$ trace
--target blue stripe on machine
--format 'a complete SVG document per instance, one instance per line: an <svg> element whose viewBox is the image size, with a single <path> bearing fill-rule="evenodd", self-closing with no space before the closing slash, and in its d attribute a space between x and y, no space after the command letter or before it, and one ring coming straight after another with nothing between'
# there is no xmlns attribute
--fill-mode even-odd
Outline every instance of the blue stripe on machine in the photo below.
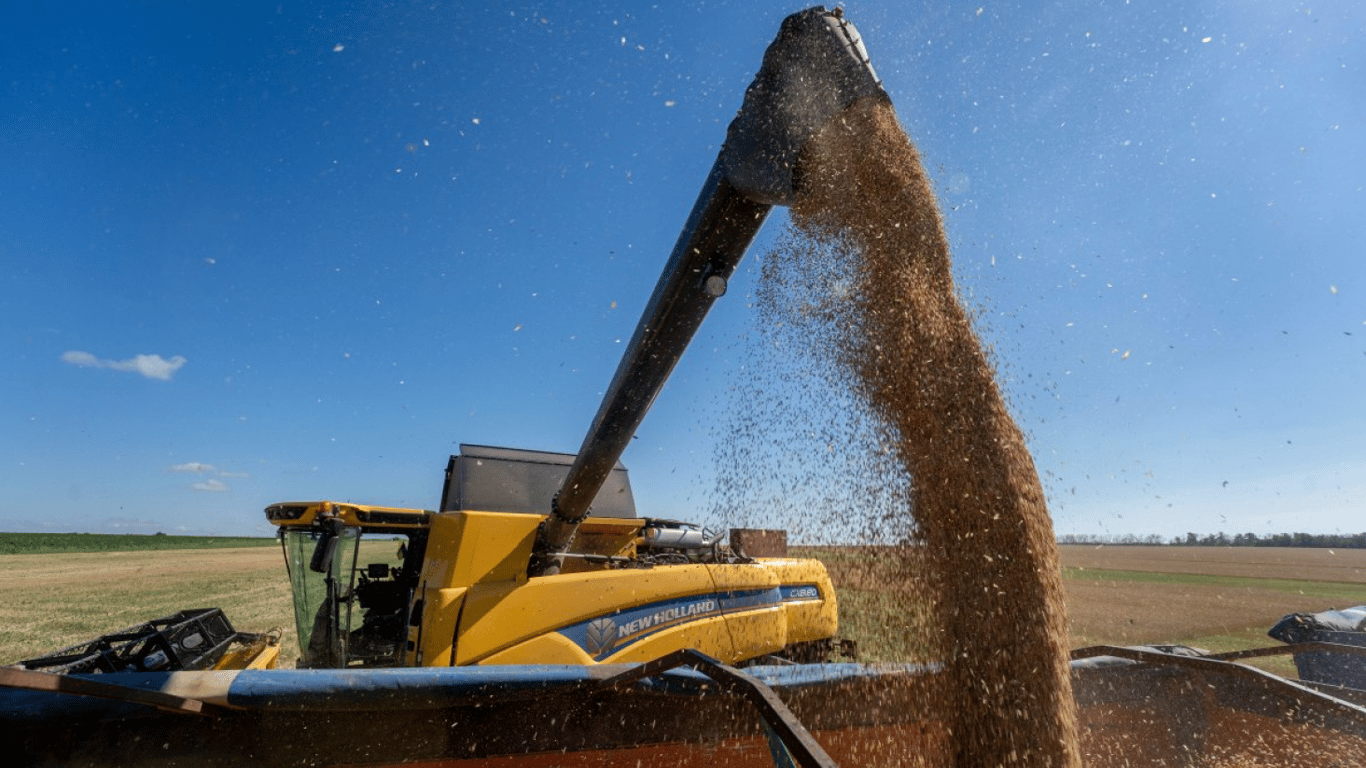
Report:
<svg viewBox="0 0 1366 768"><path fill-rule="evenodd" d="M679 625L728 613L778 606L785 598L779 587L767 588L718 592L660 601L629 609L621 610L562 628L559 633L574 642L595 658L601 658L655 633Z"/></svg>
<svg viewBox="0 0 1366 768"><path fill-rule="evenodd" d="M779 588L757 589L720 593L720 600L723 612L732 612L772 606L782 602L782 597Z"/></svg>

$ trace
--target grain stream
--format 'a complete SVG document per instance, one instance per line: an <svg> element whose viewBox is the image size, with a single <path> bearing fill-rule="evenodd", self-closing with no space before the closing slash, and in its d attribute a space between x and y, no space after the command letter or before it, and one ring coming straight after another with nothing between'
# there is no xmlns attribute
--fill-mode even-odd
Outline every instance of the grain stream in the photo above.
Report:
<svg viewBox="0 0 1366 768"><path fill-rule="evenodd" d="M864 541L903 545L880 549L887 587L908 618L929 605L929 618L902 621L902 631L923 634L908 645L943 663L942 715L950 735L952 764L964 768L995 766L1080 766L1076 717L1070 689L1063 594L1052 527L1033 461L995 383L991 367L955 292L947 238L919 156L886 101L868 98L854 104L806 144L801 160L798 198L792 210L793 231L765 259L757 303L766 333L806 344L804 371L825 390L858 402L853 417L816 416L816 429L847 476L879 486L858 491L842 513L826 508L824 519L850 520ZM864 495L876 502L873 510L858 511Z"/></svg>

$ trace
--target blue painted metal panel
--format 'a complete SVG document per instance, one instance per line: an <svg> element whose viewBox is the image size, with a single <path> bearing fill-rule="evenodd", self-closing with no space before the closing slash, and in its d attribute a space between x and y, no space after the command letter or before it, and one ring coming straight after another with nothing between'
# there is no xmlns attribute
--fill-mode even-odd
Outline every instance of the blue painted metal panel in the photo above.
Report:
<svg viewBox="0 0 1366 768"><path fill-rule="evenodd" d="M757 589L716 592L658 601L634 608L618 610L562 628L558 633L575 643L594 659L601 659L666 629L724 614L776 606L785 600L781 588L774 587ZM793 585L798 588L812 585Z"/></svg>
<svg viewBox="0 0 1366 768"><path fill-rule="evenodd" d="M493 702L533 698L544 693L586 687L621 667L592 668L568 665L507 666L346 670L308 670L244 671L233 682L227 699L230 705L254 709L293 710L359 710L375 708L428 709L455 705L477 700Z"/></svg>
<svg viewBox="0 0 1366 768"><path fill-rule="evenodd" d="M532 699L543 694L597 688L601 681L636 665L611 665L592 667L573 665L547 665L349 670L247 670L233 673L215 672L129 673L78 676L109 684L184 695L191 684L198 698L253 710L296 711L325 711L381 709L435 709L478 701L493 703ZM0 711L8 722L39 722L82 714L121 718L155 713L151 708L122 702L64 694L0 688ZM774 689L818 687L895 675L933 671L931 667L906 664L869 665L844 663L815 665L754 666L745 670ZM687 668L676 668L636 684L653 692L690 696L714 691L714 682L705 675Z"/></svg>

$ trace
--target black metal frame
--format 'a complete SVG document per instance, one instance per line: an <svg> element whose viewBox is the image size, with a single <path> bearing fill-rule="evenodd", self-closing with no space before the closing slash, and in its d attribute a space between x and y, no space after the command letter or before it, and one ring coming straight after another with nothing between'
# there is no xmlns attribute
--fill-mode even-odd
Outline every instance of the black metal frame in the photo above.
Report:
<svg viewBox="0 0 1366 768"><path fill-rule="evenodd" d="M603 682L606 687L620 686L662 673L680 666L688 666L708 676L728 692L741 696L752 703L771 732L781 743L796 764L805 768L833 768L837 765L772 689L757 678L694 649L682 649L645 663Z"/></svg>
<svg viewBox="0 0 1366 768"><path fill-rule="evenodd" d="M220 608L185 610L58 650L48 655L18 662L23 669L48 671L56 674L196 670L210 668L234 642L250 643L260 638L258 634L236 632Z"/></svg>
<svg viewBox="0 0 1366 768"><path fill-rule="evenodd" d="M1289 680L1249 665L1232 663L1236 660L1298 653L1306 651L1327 651L1366 655L1366 648L1329 643L1311 642L1305 643L1200 656L1188 656L1139 647L1095 646L1073 650L1071 654L1073 660L1101 657L1113 657L1146 664L1182 667L1219 674L1239 677L1265 690L1269 689L1301 703L1311 702L1315 705L1366 723L1366 707L1354 703L1296 681Z"/></svg>

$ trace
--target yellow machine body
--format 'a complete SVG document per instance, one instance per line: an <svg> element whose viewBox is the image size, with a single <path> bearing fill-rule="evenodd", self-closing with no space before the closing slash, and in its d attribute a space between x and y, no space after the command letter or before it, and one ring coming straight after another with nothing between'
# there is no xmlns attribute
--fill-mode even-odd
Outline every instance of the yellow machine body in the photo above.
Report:
<svg viewBox="0 0 1366 768"><path fill-rule="evenodd" d="M727 561L654 564L640 558L638 548L644 546L648 519L589 517L580 525L561 574L528 577L528 566L542 516L519 513L468 511L435 512L326 502L273 504L266 516L281 528L294 592L304 666L442 666L484 664L590 664L646 661L680 648L692 648L729 663L829 642L837 630L837 611L833 587L822 563L807 559L729 557ZM403 597L403 635L390 645L376 643L373 634L399 632L394 618L371 613L396 610L394 598L370 598L379 608L365 606L365 593L378 594L382 588ZM317 548L326 545L325 524L330 524L344 544L328 565L329 574L315 572ZM306 584L309 575L332 579L331 599ZM404 537L402 565L397 564L394 537ZM324 629L329 620L342 628L329 637ZM335 646L330 656L321 650L328 642Z"/></svg>

